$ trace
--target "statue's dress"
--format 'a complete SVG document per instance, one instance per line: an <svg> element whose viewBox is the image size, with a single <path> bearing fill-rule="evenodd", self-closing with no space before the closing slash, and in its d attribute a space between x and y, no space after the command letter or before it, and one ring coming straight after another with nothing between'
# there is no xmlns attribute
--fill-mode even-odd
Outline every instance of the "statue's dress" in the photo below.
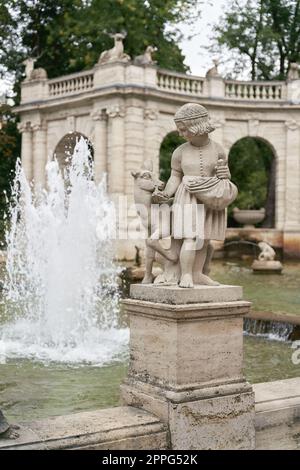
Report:
<svg viewBox="0 0 300 470"><path fill-rule="evenodd" d="M188 207L194 207L195 212L199 213L200 205L204 210L204 232L202 227L201 233L197 234L199 238L207 240L224 240L226 228L226 207L237 197L237 188L229 179L218 179L216 175L216 167L219 159L226 163L227 159L221 145L211 140L207 145L200 147L196 147L189 143L185 143L176 149L172 157L171 167L173 172L181 177L182 181L176 192L174 202L175 207L180 207L182 212ZM175 220L174 227L181 225Z"/></svg>

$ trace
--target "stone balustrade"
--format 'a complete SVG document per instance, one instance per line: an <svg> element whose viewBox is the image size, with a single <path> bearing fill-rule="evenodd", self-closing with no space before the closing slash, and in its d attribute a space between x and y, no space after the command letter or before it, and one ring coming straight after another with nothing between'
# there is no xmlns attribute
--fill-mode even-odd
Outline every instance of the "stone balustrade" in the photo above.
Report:
<svg viewBox="0 0 300 470"><path fill-rule="evenodd" d="M49 97L65 96L80 93L92 89L94 86L94 72L90 70L85 72L65 76L54 79L48 80L49 90Z"/></svg>
<svg viewBox="0 0 300 470"><path fill-rule="evenodd" d="M175 73L169 71L161 70L157 70L157 87L165 91L182 94L201 96L203 96L205 79L201 77L191 76L183 74Z"/></svg>
<svg viewBox="0 0 300 470"><path fill-rule="evenodd" d="M33 101L32 96L36 99L51 99L65 97L95 90L99 88L111 86L141 86L155 88L159 91L193 97L218 98L228 100L272 102L282 102L288 99L291 94L289 90L292 82L279 81L273 82L246 81L226 80L220 77L201 77L150 67L148 71L152 70L153 80L149 82L146 77L148 68L118 62L113 64L108 64L85 71L48 80L44 79L22 82L22 103Z"/></svg>
<svg viewBox="0 0 300 470"><path fill-rule="evenodd" d="M285 99L286 95L286 82L255 82L243 81L225 80L225 98L243 100L260 100L277 101Z"/></svg>

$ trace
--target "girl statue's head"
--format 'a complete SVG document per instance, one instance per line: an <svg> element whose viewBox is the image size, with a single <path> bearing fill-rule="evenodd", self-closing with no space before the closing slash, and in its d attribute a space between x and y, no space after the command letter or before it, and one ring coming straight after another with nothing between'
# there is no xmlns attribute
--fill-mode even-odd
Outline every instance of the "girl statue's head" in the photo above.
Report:
<svg viewBox="0 0 300 470"><path fill-rule="evenodd" d="M192 103L187 103L180 108L176 113L174 119L179 132L183 137L196 136L207 134L213 132L216 128L212 125L207 109L203 106L198 104Z"/></svg>

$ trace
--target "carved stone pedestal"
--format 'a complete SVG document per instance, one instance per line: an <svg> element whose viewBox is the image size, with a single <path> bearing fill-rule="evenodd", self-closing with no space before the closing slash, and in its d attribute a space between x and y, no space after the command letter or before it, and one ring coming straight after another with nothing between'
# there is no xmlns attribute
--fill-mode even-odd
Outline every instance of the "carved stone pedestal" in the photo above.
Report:
<svg viewBox="0 0 300 470"><path fill-rule="evenodd" d="M131 298L124 301L125 308L130 318L130 361L128 377L121 387L123 400L127 404L144 409L156 415L169 426L172 449L253 449L255 444L254 417L254 396L252 388L244 379L242 370L243 360L243 316L249 312L250 303L242 300L242 289L234 286L209 287L203 286L185 290L175 287L132 285L131 290ZM181 293L186 303L180 303ZM213 303L212 298L221 300Z"/></svg>

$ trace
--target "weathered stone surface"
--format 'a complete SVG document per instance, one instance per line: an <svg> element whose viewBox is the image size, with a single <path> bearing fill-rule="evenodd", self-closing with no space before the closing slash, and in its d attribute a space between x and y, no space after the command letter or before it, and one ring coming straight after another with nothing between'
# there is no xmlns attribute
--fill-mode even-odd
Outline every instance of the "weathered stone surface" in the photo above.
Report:
<svg viewBox="0 0 300 470"><path fill-rule="evenodd" d="M130 295L132 299L142 300L147 301L174 305L207 302L226 302L242 300L243 296L243 289L239 286L229 286L225 285L215 286L209 286L197 285L189 289L183 289L176 286L132 284L130 290Z"/></svg>
<svg viewBox="0 0 300 470"><path fill-rule="evenodd" d="M145 412L131 407L118 407L114 408L55 417L29 423L23 423L19 431L20 437L14 440L0 439L0 450L11 449L95 449L163 449L167 448L167 433L166 428L156 417Z"/></svg>
<svg viewBox="0 0 300 470"><path fill-rule="evenodd" d="M179 404L170 405L169 423L172 440L172 448L178 450L208 450L213 449L234 450L253 449L255 446L255 432L253 424L254 420L254 393L246 393L193 401Z"/></svg>
<svg viewBox="0 0 300 470"><path fill-rule="evenodd" d="M282 380L266 383L260 383L253 386L255 394L256 408L256 417L255 421L256 433L256 449L277 450L281 449L290 450L300 449L300 377L291 379Z"/></svg>

